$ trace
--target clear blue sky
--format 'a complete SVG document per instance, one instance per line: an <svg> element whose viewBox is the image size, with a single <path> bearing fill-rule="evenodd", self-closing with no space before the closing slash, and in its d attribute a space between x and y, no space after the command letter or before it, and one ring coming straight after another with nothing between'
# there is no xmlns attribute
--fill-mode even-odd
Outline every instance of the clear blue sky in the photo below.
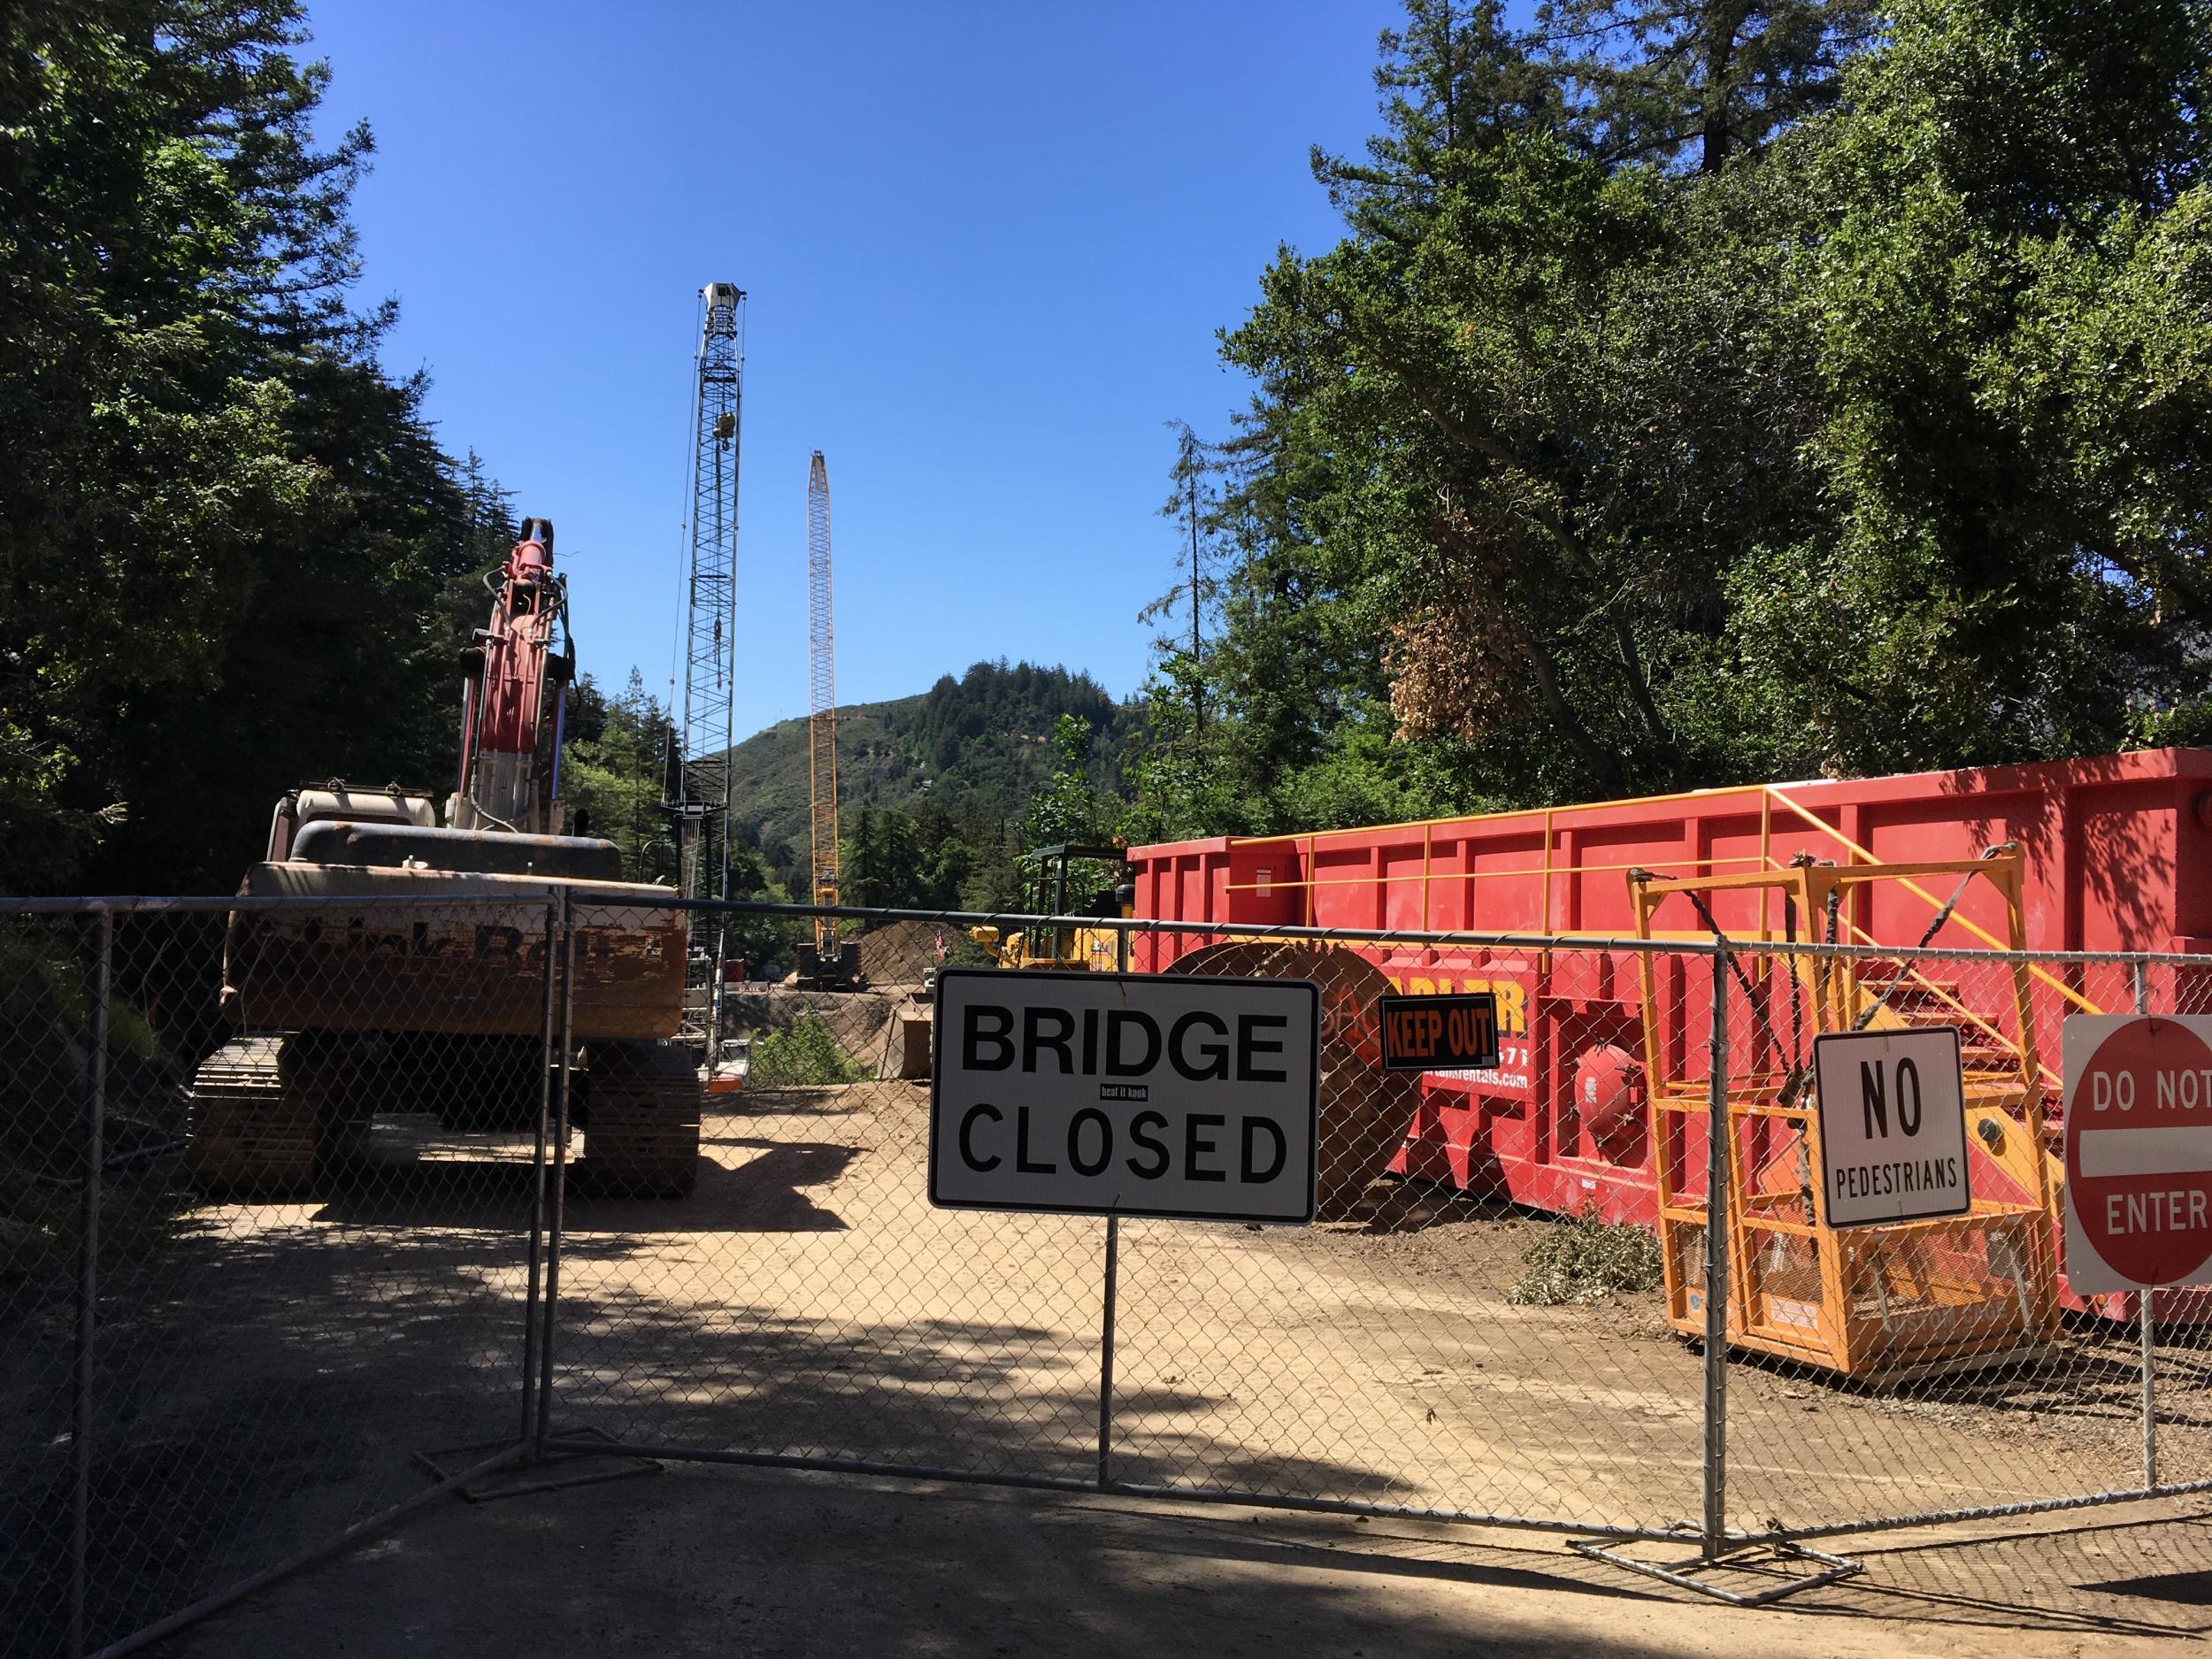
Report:
<svg viewBox="0 0 2212 1659"><path fill-rule="evenodd" d="M1174 529L1159 517L1176 417L1218 434L1247 389L1215 357L1214 331L1241 318L1279 242L1318 251L1339 228L1307 165L1309 145L1352 150L1375 127L1375 35L1399 14L1392 0L1235 0L1235 4L726 5L327 0L313 7L314 45L334 72L326 118L372 121L379 157L356 203L365 269L360 300L400 299L387 366L430 373L429 411L449 449L477 449L525 511L556 519L584 668L616 689L634 663L664 695L673 627L696 289L733 280L749 293L741 511L738 735L806 710L804 489L810 451L826 451L833 495L839 702L894 698L996 656L1088 670L1118 697L1141 684L1150 631L1135 613L1174 580Z"/></svg>

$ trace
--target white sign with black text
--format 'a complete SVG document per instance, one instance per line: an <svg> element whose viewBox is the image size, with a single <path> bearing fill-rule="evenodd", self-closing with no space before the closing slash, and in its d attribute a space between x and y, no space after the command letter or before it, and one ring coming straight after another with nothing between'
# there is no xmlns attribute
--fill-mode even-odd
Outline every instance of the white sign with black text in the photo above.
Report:
<svg viewBox="0 0 2212 1659"><path fill-rule="evenodd" d="M928 1171L930 1202L941 1207L1288 1223L1310 1222L1315 1213L1318 1097L1318 988L1311 981L949 968L937 978Z"/></svg>
<svg viewBox="0 0 2212 1659"><path fill-rule="evenodd" d="M1955 1027L1878 1030L1821 1035L1815 1040L1814 1061L1822 1165L1820 1220L1831 1228L1966 1214L1970 1206L1959 1035Z"/></svg>

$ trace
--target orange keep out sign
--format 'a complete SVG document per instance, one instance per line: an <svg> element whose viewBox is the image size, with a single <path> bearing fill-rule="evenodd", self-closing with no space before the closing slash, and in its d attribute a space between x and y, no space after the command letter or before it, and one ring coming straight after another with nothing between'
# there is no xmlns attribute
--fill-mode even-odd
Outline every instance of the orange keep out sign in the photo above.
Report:
<svg viewBox="0 0 2212 1659"><path fill-rule="evenodd" d="M1494 1068L1500 1062L1497 995L1486 991L1428 995L1386 995L1379 1001L1385 1070L1422 1071L1465 1068Z"/></svg>
<svg viewBox="0 0 2212 1659"><path fill-rule="evenodd" d="M2212 1281L2212 1017L2073 1016L2064 1021L2065 1274L2079 1295Z"/></svg>

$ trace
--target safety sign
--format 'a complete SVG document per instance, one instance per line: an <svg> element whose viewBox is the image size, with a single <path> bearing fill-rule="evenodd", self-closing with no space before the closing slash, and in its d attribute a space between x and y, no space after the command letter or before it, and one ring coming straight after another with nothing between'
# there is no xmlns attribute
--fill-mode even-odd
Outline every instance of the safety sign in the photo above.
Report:
<svg viewBox="0 0 2212 1659"><path fill-rule="evenodd" d="M1318 1092L1319 987L1309 980L950 969L937 979L928 1168L930 1202L941 1207L1294 1223L1311 1220L1315 1210Z"/></svg>
<svg viewBox="0 0 2212 1659"><path fill-rule="evenodd" d="M1814 1040L1814 1060L1821 1154L1820 1220L1829 1227L1846 1227L1965 1214L1970 1206L1960 1041L1955 1027L1924 1027L1827 1033Z"/></svg>
<svg viewBox="0 0 2212 1659"><path fill-rule="evenodd" d="M2071 1016L2063 1022L2065 1199L2065 1275L2078 1295L2212 1281L2212 1016Z"/></svg>

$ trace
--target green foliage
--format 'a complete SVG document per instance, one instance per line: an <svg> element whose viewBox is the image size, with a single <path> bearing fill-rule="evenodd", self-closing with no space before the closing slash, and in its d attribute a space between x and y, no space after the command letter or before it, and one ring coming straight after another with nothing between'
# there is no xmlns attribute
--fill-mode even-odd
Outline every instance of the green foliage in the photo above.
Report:
<svg viewBox="0 0 2212 1659"><path fill-rule="evenodd" d="M922 868L893 873L893 858L863 859L867 890L944 892L953 887L961 904L1002 892L1010 903L1015 831L1036 792L1049 782L1059 757L1051 735L1060 716L1073 716L1090 731L1089 780L1102 792L1117 787L1125 750L1141 718L1138 710L1118 705L1087 676L1003 661L975 664L960 678L946 675L920 696L838 710L845 892L856 894L850 863L861 810L891 810L914 817ZM733 750L733 815L740 831L773 878L796 893L806 889L804 852L810 826L806 721L793 719L757 733ZM965 862L935 851L946 844L945 818L965 851ZM882 820L886 837L902 833L894 820Z"/></svg>
<svg viewBox="0 0 2212 1659"><path fill-rule="evenodd" d="M1863 0L1546 0L1539 7L1536 43L1557 74L1571 130L1591 154L1611 164L1640 162L1717 170L1734 154L1758 149L1792 125L1837 103L1844 62L1872 40L1877 6Z"/></svg>
<svg viewBox="0 0 2212 1659"><path fill-rule="evenodd" d="M803 1010L789 1026L755 1037L750 1048L747 1087L757 1089L821 1085L845 1085L866 1079L868 1068L853 1060L837 1042L819 1017L810 1009Z"/></svg>
<svg viewBox="0 0 2212 1659"><path fill-rule="evenodd" d="M622 852L626 873L638 880L673 880L674 849L662 810L667 772L678 752L678 739L670 712L645 690L641 674L634 668L623 694L610 702L588 673L574 687L562 772L563 791L570 807L568 827L614 841Z"/></svg>
<svg viewBox="0 0 2212 1659"><path fill-rule="evenodd" d="M958 909L964 887L986 864L998 826L980 818L956 818L933 800L924 799L909 809L863 806L843 816L847 834L841 849L841 879L843 901L855 905L936 910Z"/></svg>
<svg viewBox="0 0 2212 1659"><path fill-rule="evenodd" d="M307 778L442 779L452 764L454 656L469 624L457 601L472 572L503 556L507 508L495 487L442 456L421 412L422 382L388 378L373 357L389 309L357 317L346 305L357 264L346 204L372 150L365 127L318 149L311 128L328 71L298 60L303 11L293 0L113 0L7 10L0 29L0 419L10 437L0 448L0 889L94 884L152 890L227 890L257 850L275 796Z"/></svg>
<svg viewBox="0 0 2212 1659"><path fill-rule="evenodd" d="M1522 1275L1506 1293L1511 1304L1548 1306L1598 1302L1617 1293L1649 1290L1661 1283L1664 1266L1657 1240L1648 1230L1633 1225L1602 1223L1593 1210L1543 1225L1524 1254Z"/></svg>
<svg viewBox="0 0 2212 1659"><path fill-rule="evenodd" d="M1223 355L1254 378L1254 403L1193 488L1191 444L1179 444L1171 478L1212 558L1209 637L1167 628L1130 778L1132 837L1279 831L1775 777L1886 771L2091 753L2211 730L2204 443L2212 367L2204 108L2212 19L2206 0L2130 0L2092 9L2047 0L1900 0L1878 34L1861 0L1555 0L1519 35L1497 5L1409 0L1406 26L1383 36L1383 132L1357 163L1317 154L1315 173L1345 215L1346 239L1318 255L1281 253Z"/></svg>
<svg viewBox="0 0 2212 1659"><path fill-rule="evenodd" d="M1030 847L1070 843L1102 843L1111 836L1118 808L1114 797L1094 786L1089 755L1092 731L1087 723L1074 715L1064 714L1056 720L1050 740L1057 764L1045 787L1033 795L1022 823L1022 841Z"/></svg>

